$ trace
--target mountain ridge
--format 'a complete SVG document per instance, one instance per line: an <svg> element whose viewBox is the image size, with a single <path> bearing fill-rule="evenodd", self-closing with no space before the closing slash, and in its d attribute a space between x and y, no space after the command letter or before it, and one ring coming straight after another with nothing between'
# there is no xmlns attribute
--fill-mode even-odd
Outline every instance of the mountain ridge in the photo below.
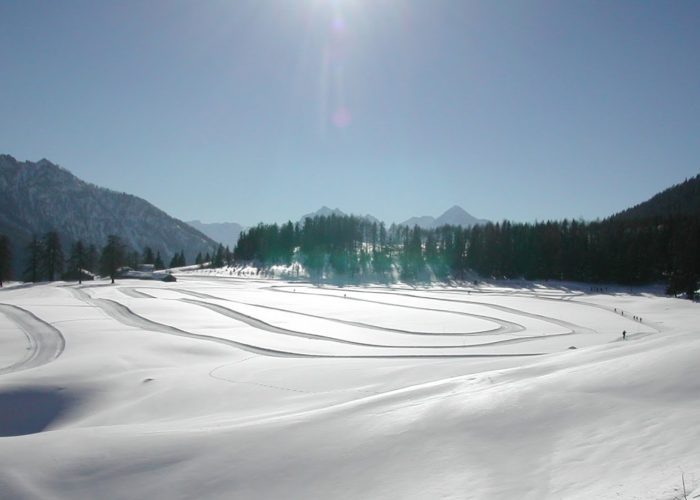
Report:
<svg viewBox="0 0 700 500"><path fill-rule="evenodd" d="M9 236L15 250L15 255L20 256L33 235L40 236L53 229L59 233L66 252L69 244L79 239L88 244L94 244L99 248L104 245L109 234L117 235L134 250L141 251L148 245L155 251L160 251L164 261L182 250L190 262L199 251L213 251L217 245L214 241L182 221L173 217L145 200L136 196L87 183L74 175L68 170L45 159L36 162L20 161L9 155L0 155L0 232Z"/></svg>
<svg viewBox="0 0 700 500"><path fill-rule="evenodd" d="M477 225L487 224L489 221L485 219L478 219L467 212L461 207L457 205L453 205L438 217L427 216L412 217L398 224L398 225L411 227L418 226L424 229L431 229L445 225L449 225L467 227L471 227Z"/></svg>
<svg viewBox="0 0 700 500"><path fill-rule="evenodd" d="M700 174L695 176L661 191L645 201L615 214L609 217L609 219L628 219L663 216L681 215L694 216L700 216Z"/></svg>

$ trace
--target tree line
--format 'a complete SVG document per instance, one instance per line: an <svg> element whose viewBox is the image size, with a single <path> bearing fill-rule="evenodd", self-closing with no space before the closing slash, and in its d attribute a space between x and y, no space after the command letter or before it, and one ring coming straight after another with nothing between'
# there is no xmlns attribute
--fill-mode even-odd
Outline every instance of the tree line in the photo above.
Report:
<svg viewBox="0 0 700 500"><path fill-rule="evenodd" d="M91 279L97 274L110 277L113 283L119 269L126 266L136 269L143 264L153 265L154 270L161 270L166 268L160 253L147 246L141 252L129 248L118 235L109 235L104 246L100 248L93 244L87 244L81 240L72 243L67 256L64 251L59 233L55 231L49 231L40 237L35 235L25 249L25 266L22 279L31 282L62 280L76 280L81 283L85 279ZM0 235L0 288L4 281L11 279L13 254L10 239L5 235ZM183 250L171 257L169 268L182 267L187 264Z"/></svg>
<svg viewBox="0 0 700 500"><path fill-rule="evenodd" d="M390 281L398 278L408 282L457 279L464 279L474 272L485 277L539 280L554 279L600 283L640 284L666 282L670 294L691 293L697 289L700 278L700 217L689 215L656 216L633 219L614 218L591 222L572 220L525 223L499 222L468 228L445 226L430 230L393 225L387 229L384 224L352 216L331 215L308 218L301 224L260 224L243 232L233 252L234 261L254 261L263 266L298 262L304 265L312 279L319 280L330 278L357 281L368 280Z"/></svg>

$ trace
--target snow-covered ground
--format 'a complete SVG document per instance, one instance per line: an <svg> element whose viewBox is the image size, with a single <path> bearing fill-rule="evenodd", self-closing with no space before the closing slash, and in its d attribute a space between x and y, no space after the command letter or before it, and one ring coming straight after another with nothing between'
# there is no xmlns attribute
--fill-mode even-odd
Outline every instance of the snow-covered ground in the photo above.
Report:
<svg viewBox="0 0 700 500"><path fill-rule="evenodd" d="M636 290L610 288L598 293L574 284L497 283L458 287L317 287L303 283L182 273L176 283L144 281L65 283L13 287L0 291L0 499L262 498L649 499L683 498L682 476L690 499L700 496L700 305Z"/></svg>

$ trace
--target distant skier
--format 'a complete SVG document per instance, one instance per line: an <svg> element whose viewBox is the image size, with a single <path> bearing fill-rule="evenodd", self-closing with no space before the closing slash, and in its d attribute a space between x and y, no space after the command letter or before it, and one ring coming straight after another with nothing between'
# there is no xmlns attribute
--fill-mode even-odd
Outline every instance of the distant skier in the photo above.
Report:
<svg viewBox="0 0 700 500"><path fill-rule="evenodd" d="M623 330L622 335L623 340L627 339L626 338L626 332L627 331Z"/></svg>

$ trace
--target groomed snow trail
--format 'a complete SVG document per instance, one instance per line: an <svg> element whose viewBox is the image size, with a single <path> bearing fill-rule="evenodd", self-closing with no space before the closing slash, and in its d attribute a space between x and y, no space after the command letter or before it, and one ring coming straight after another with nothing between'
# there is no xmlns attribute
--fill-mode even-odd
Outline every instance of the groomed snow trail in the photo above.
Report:
<svg viewBox="0 0 700 500"><path fill-rule="evenodd" d="M297 350L272 348L216 336L196 333L149 319L135 312L125 305L111 299L93 298L81 289L69 288L76 298L87 304L97 307L122 324L143 330L156 332L226 345L264 356L302 358L366 359L377 358L393 359L408 358L472 358L540 356L541 352L515 353L437 353L433 354L428 352L399 354L393 353L361 354L340 353L338 354L302 352ZM375 348L390 348L400 350L424 349L428 351L434 349L455 348L469 350L470 348L483 346L402 346L398 347L356 343L352 342L343 342L319 335L310 335L275 327L255 318L239 314L222 307L189 299L188 302L209 309L263 331L288 336L304 338L311 340L335 343L344 343L351 346Z"/></svg>
<svg viewBox="0 0 700 500"><path fill-rule="evenodd" d="M27 338L28 346L26 355L20 360L10 365L0 369L0 375L26 370L47 364L59 357L65 348L65 339L59 330L40 319L30 312L18 306L0 303L0 312L14 322Z"/></svg>

